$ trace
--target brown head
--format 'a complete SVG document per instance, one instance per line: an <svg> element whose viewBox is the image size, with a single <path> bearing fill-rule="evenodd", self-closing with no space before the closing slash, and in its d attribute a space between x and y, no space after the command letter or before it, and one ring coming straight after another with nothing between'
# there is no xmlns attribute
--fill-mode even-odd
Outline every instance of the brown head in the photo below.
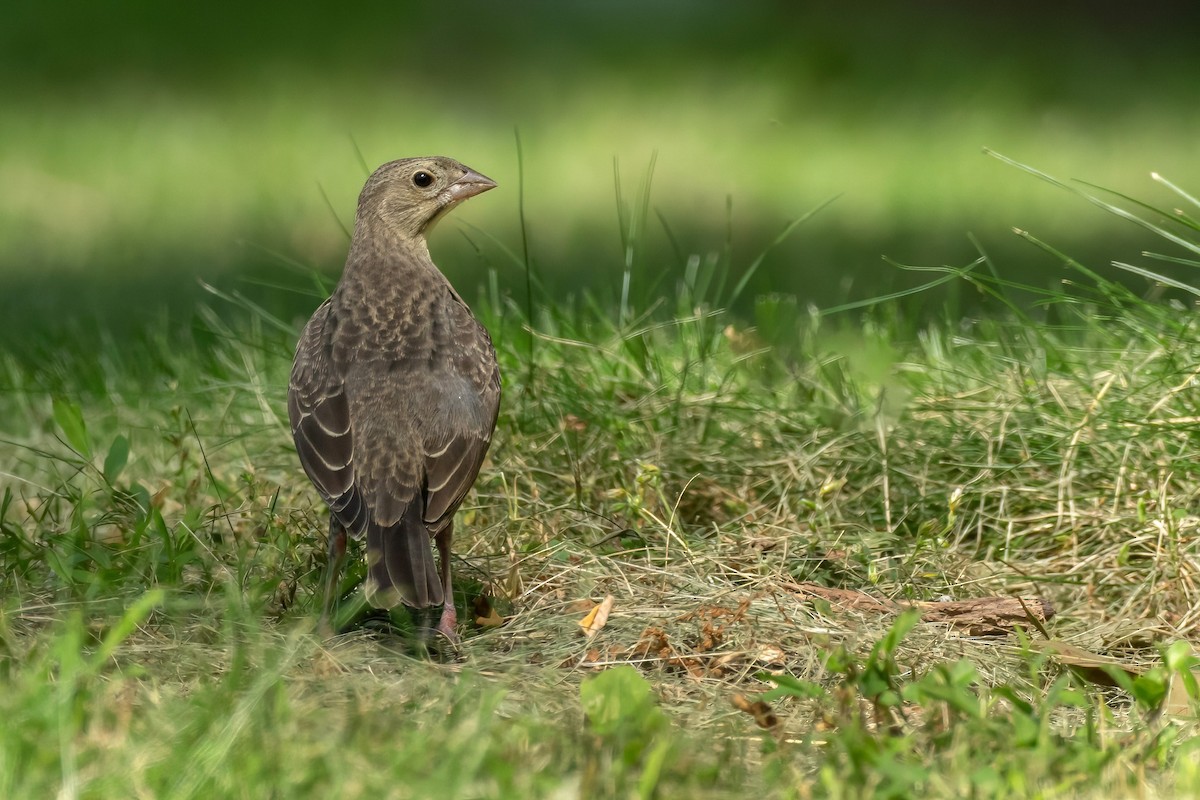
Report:
<svg viewBox="0 0 1200 800"><path fill-rule="evenodd" d="M406 238L416 238L425 235L436 221L461 201L495 187L495 182L455 160L445 157L422 157L401 159L384 164L371 175L360 194L357 215L359 223L369 218L381 221L392 231Z"/></svg>

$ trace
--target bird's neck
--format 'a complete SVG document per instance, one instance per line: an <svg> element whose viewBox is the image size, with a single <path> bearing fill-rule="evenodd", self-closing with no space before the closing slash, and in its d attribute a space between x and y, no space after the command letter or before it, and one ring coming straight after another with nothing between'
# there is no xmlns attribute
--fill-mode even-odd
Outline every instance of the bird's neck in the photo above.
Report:
<svg viewBox="0 0 1200 800"><path fill-rule="evenodd" d="M343 320L356 319L365 321L363 328L351 330L344 324L339 336L348 336L353 342L368 345L369 350L378 353L409 352L420 340L414 327L427 323L438 311L438 302L450 288L448 282L432 262L424 236L409 238L387 230L363 230L361 225L356 227L345 268L331 302Z"/></svg>
<svg viewBox="0 0 1200 800"><path fill-rule="evenodd" d="M356 225L339 288L357 285L364 287L364 299L369 297L372 287L393 290L410 285L430 282L428 275L441 276L432 261L424 235L410 236L404 235L381 219L360 219Z"/></svg>

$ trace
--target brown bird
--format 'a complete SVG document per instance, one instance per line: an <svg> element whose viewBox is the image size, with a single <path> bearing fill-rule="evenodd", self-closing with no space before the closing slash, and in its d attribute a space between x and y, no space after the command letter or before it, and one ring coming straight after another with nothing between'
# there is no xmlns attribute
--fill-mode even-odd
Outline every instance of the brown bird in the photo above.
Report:
<svg viewBox="0 0 1200 800"><path fill-rule="evenodd" d="M328 625L349 534L366 540L368 572L363 592L371 606L390 609L400 603L417 610L442 607L436 631L457 642L450 576L450 545L454 513L475 480L490 443L500 401L500 375L490 336L430 258L425 235L457 203L497 186L492 180L447 157L399 159L379 167L368 179L359 197L354 231L343 275L332 296L317 309L298 341L288 392L288 417L301 464L330 509L329 549L322 623ZM431 538L438 548L440 571L434 567Z"/></svg>

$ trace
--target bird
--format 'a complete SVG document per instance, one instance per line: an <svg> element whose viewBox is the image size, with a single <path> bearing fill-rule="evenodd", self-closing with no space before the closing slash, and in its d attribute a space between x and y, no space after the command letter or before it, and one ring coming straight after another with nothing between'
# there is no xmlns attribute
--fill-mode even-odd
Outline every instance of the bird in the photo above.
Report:
<svg viewBox="0 0 1200 800"><path fill-rule="evenodd" d="M359 195L354 227L343 273L332 295L316 309L298 340L287 393L290 428L301 465L329 509L329 533L321 627L328 632L349 536L365 541L367 572L362 591L371 607L390 609L402 604L429 620L441 609L435 629L451 644L458 644L451 580L451 543L454 514L475 481L490 445L499 412L501 381L495 350L488 333L431 258L426 238L433 226L460 202L496 187L496 182L449 157L403 158L383 164L371 174ZM432 546L436 545L439 563L435 569Z"/></svg>

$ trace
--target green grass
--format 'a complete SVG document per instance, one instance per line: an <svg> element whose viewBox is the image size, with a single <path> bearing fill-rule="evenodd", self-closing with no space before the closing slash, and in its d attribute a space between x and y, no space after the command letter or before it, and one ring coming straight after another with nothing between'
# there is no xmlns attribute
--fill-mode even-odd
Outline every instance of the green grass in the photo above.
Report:
<svg viewBox="0 0 1200 800"><path fill-rule="evenodd" d="M963 246L962 230L999 235L1011 224L1044 223L1077 242L1096 230L1097 217L1019 179L979 154L984 145L1129 191L1140 186L1148 167L1124 154L1156 153L1155 167L1185 181L1194 178L1185 131L1196 122L1190 111L1169 106L1152 115L1096 121L1084 116L1041 119L990 95L964 108L937 108L937 113L970 115L966 122L931 129L924 113L884 106L874 124L836 114L796 115L784 86L768 85L751 93L737 80L714 78L704 102L680 103L649 86L632 98L604 79L581 77L582 90L520 125L529 154L525 165L534 235L548 272L571 274L563 260L580 241L610 246L613 158L636 173L667 138L671 147L659 158L656 204L675 224L692 224L697 238L722 233L728 199L734 203L734 225L748 237L758 236L829 196L842 195L815 241L794 251L809 272L820 271L819 257L851 254L860 262L842 268L875 267L878 252L847 247L845 233L881 245L904 243L921 254ZM101 86L87 97L15 97L0 124L0 136L18 155L0 165L3 179L0 265L7 274L41 266L75 274L99 267L192 270L202 263L210 274L255 263L256 245L295 255L311 265L336 265L358 191L370 166L405 154L446 152L484 171L509 190L517 184L511 119L497 116L469 126L452 114L414 120L408 110L422 102L418 88L345 85L312 77L294 92L251 81L218 94L168 93L148 104L145 86ZM515 191L503 191L463 217L492 231L502 233L515 217ZM129 119L138 119L138 137L128 136ZM779 265L781 281L799 265ZM734 105L742 110L734 119L724 111Z"/></svg>
<svg viewBox="0 0 1200 800"><path fill-rule="evenodd" d="M543 304L528 312L495 288L474 304L496 339L506 387L491 457L460 517L456 566L460 619L470 620L483 596L505 618L502 627L466 626L463 663L433 664L410 656L405 640L375 622L330 640L316 636L325 515L294 458L282 410L294 328L238 301L217 299L183 343L165 322L104 348L98 361L65 347L37 365L8 354L3 366L0 528L0 795L7 797L953 797L1181 796L1200 792L1193 696L1162 702L1170 687L1189 688L1198 603L1196 556L1200 401L1193 390L1200 348L1192 309L1148 299L1067 263L1068 284L1029 306L984 262L949 276L1009 310L989 319L910 321L891 303L830 315L804 309L793 297L760 296L749 321L724 312L740 277L717 259L699 259L659 307ZM1048 626L985 639L903 615L877 615L797 593L801 580L897 600L1041 595L1058 609ZM1145 671L1099 680L1041 644L1048 636ZM590 641L578 633L588 602L615 597L608 624ZM733 704L765 700L778 721L766 730ZM1141 208L1146 217L1195 242L1196 226ZM623 229L629 242L639 219L636 201Z"/></svg>

